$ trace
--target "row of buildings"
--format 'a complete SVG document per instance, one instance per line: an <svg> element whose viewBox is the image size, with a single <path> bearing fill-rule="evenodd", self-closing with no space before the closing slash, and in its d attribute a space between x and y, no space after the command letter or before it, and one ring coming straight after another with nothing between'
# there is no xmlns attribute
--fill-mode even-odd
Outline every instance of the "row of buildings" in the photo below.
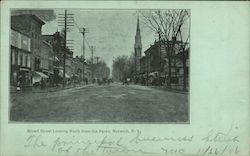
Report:
<svg viewBox="0 0 250 156"><path fill-rule="evenodd" d="M56 32L50 35L43 35L41 30L45 22L35 15L31 14L23 14L19 15L11 16L11 29L10 58L11 62L10 77L10 81L13 86L20 84L22 86L32 86L37 83L38 83L43 79L53 84L57 84L62 82L63 75L64 55L66 53L65 62L65 75L66 79L76 79L81 80L90 78L90 73L89 64L83 61L82 57L73 57L73 52L64 46L65 42L64 35L60 32Z"/></svg>
<svg viewBox="0 0 250 156"><path fill-rule="evenodd" d="M164 83L169 85L169 87L179 89L188 89L189 83L189 44L179 41L175 38L169 41L164 41L160 39L155 41L148 49L144 51L144 55L142 57L142 48L140 30L139 21L139 17L137 20L137 27L136 31L134 48L135 60L135 81L139 83L144 83L163 85Z"/></svg>

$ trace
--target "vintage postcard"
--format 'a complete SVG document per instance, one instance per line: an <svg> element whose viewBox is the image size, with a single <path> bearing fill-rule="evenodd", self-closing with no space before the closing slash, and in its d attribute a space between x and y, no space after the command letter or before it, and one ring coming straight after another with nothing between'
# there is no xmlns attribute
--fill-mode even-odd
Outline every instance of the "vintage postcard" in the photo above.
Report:
<svg viewBox="0 0 250 156"><path fill-rule="evenodd" d="M193 2L105 1L71 1L36 1L4 1L1 5L1 99L0 156L78 156L111 155L142 156L146 155L173 156L189 155L204 156L249 156L249 60L250 4L246 2Z"/></svg>

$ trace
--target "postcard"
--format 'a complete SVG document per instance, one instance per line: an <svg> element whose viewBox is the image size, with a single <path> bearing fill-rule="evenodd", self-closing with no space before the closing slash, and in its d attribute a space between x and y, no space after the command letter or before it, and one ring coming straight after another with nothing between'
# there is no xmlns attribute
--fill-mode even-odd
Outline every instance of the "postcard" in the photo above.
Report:
<svg viewBox="0 0 250 156"><path fill-rule="evenodd" d="M92 156L96 155L133 156L157 155L162 156L249 156L249 45L250 11L248 2L208 2L182 1L176 2L152 1L4 1L1 4L1 80L1 98L0 156Z"/></svg>

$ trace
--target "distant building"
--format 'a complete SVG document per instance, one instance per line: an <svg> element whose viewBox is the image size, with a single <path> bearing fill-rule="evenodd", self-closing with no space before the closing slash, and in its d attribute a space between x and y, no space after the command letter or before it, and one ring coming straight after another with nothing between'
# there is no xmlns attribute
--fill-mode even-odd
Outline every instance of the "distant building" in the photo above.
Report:
<svg viewBox="0 0 250 156"><path fill-rule="evenodd" d="M83 64L80 57L76 56L77 57L73 58L72 65L73 70L73 74L81 80L82 80L83 74L82 75L83 69L82 71L83 67Z"/></svg>
<svg viewBox="0 0 250 156"><path fill-rule="evenodd" d="M41 50L41 54L40 58L41 62L40 63L40 67L42 72L49 76L49 75L53 75L54 71L53 63L54 61L54 54L52 46L48 42L44 41L42 43Z"/></svg>
<svg viewBox="0 0 250 156"><path fill-rule="evenodd" d="M147 61L146 63L147 59L146 61L146 56L142 56L144 57L141 57L140 62L140 74L143 74L147 73Z"/></svg>
<svg viewBox="0 0 250 156"><path fill-rule="evenodd" d="M135 39L134 49L135 61L135 73L137 76L140 72L140 63L141 55L142 47L141 38L140 29L139 20L139 16L137 19L137 25Z"/></svg>
<svg viewBox="0 0 250 156"><path fill-rule="evenodd" d="M65 67L65 71L67 75L66 78L69 78L73 76L73 74L74 70L72 65L73 59L73 52L67 49L66 52Z"/></svg>
<svg viewBox="0 0 250 156"><path fill-rule="evenodd" d="M73 76L73 70L74 70L72 65L73 57L73 52L71 51L67 48L65 50L65 40L63 34L59 32L55 32L54 34L50 35L44 35L43 34L42 39L51 45L53 50L54 56L54 60L53 65L55 77L56 77L60 76L62 79L63 75L64 56L64 54L66 55L65 62L65 77L67 78L71 78L69 77Z"/></svg>

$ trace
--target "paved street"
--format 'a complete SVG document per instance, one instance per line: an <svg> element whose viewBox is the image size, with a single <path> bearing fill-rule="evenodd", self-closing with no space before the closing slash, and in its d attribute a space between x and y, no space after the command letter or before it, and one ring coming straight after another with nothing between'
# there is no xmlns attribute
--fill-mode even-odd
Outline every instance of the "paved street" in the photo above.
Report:
<svg viewBox="0 0 250 156"><path fill-rule="evenodd" d="M11 121L38 122L66 122L71 123L96 122L164 122L188 122L188 95L184 94L171 92L159 89L155 89L150 87L135 85L123 85L116 83L109 85L104 85L100 86L96 85L91 85L73 88L59 91L43 93L34 93L30 92L22 93L11 93L11 105L10 117Z"/></svg>

